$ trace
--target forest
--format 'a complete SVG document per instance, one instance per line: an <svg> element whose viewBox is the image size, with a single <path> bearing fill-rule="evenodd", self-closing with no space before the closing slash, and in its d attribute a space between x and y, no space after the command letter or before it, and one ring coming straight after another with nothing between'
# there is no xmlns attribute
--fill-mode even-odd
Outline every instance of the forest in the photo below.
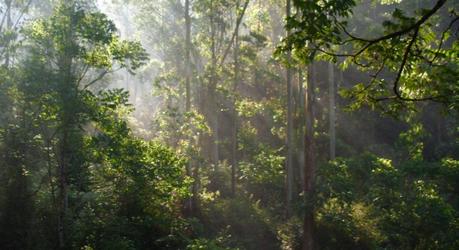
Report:
<svg viewBox="0 0 459 250"><path fill-rule="evenodd" d="M429 249L459 250L459 1L446 0L0 0L0 250L154 250L159 249L208 250Z"/></svg>

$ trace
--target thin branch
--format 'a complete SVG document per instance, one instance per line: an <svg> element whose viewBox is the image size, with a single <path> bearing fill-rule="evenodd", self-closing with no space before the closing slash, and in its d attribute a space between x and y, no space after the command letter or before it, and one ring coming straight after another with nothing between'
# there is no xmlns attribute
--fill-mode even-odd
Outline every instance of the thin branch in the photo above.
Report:
<svg viewBox="0 0 459 250"><path fill-rule="evenodd" d="M4 25L7 15L6 12L7 14L9 10L10 12L11 6L12 5L9 5L5 12L5 15L3 15L2 20L0 24L0 32L3 28L3 24Z"/></svg>
<svg viewBox="0 0 459 250"><path fill-rule="evenodd" d="M394 97L390 97L378 98L375 100L380 101L385 100L392 99L396 98L405 101L410 101L414 102L430 100L436 100L440 97L434 96L419 98L411 98L403 97L402 94L399 89L399 83L404 70L406 65L408 61L409 55L414 44L418 36L420 27L417 27L414 31L414 33L408 45L405 50L403 57L402 62L400 66L396 77L393 83L393 91L395 95Z"/></svg>
<svg viewBox="0 0 459 250"><path fill-rule="evenodd" d="M30 6L33 0L29 0L28 2L22 10L20 15L17 19L16 22L13 27L15 29L19 23L23 16Z"/></svg>
<svg viewBox="0 0 459 250"><path fill-rule="evenodd" d="M444 43L445 37L446 39L446 34L451 28L455 22L459 20L459 16L458 16L452 20L449 24L447 28L443 31L440 40L440 42L436 51L434 54L434 57L430 60L428 60L428 63L431 65L433 65L438 56L439 55Z"/></svg>
<svg viewBox="0 0 459 250"><path fill-rule="evenodd" d="M100 80L111 71L105 70L101 73L94 79L84 86L83 89L84 90L86 89Z"/></svg>
<svg viewBox="0 0 459 250"><path fill-rule="evenodd" d="M314 42L310 41L310 46L311 44L314 48L316 50L325 54L336 57L355 57L355 54L351 54L341 53L343 54L327 51L321 48L316 44Z"/></svg>
<svg viewBox="0 0 459 250"><path fill-rule="evenodd" d="M83 80L87 73L89 69L89 65L86 64L83 69L83 71L81 75L77 81L77 87L79 87L82 80Z"/></svg>
<svg viewBox="0 0 459 250"><path fill-rule="evenodd" d="M431 9L425 14L416 22L412 25L398 31L376 38L370 39L363 38L353 35L345 29L345 27L337 22L339 26L345 34L352 38L346 42L355 41L365 42L366 44L355 53L353 54L337 54L330 52L326 54L341 57L356 57L360 55L364 52L370 47L380 42L402 36L414 30L419 30L422 25L432 16L445 4L447 0L439 0L432 9ZM325 53L323 50L319 50L320 51Z"/></svg>
<svg viewBox="0 0 459 250"><path fill-rule="evenodd" d="M393 89L394 93L397 97L398 98L404 101L423 101L436 99L437 97L412 98L403 97L399 89L399 83L408 60L408 58L414 43L415 43L419 33L419 28L421 27L417 27L414 31L414 33L407 47L406 47L402 62L400 65L398 72L393 84Z"/></svg>
<svg viewBox="0 0 459 250"><path fill-rule="evenodd" d="M360 91L357 93L362 93L372 87L373 85L376 81L378 77L385 67L387 59L387 57L385 57L381 64L374 74L371 75L371 81ZM354 98L355 96L354 94L350 97ZM371 99L371 96L370 97Z"/></svg>
<svg viewBox="0 0 459 250"><path fill-rule="evenodd" d="M250 0L246 0L244 4L243 9L241 14L238 18L237 20L235 29L233 33L229 44L225 51L223 56L219 65L219 67L221 67L226 59L227 55L228 55L231 48L233 44L238 30L239 30L240 24L241 24L247 8L249 4Z"/></svg>
<svg viewBox="0 0 459 250"><path fill-rule="evenodd" d="M386 40L401 36L410 32L413 30L418 29L423 24L442 7L447 1L448 0L438 0L434 7L431 9L425 14L416 22L412 25L400 30L380 37L371 39L366 39L351 35L349 32L342 30L348 35L355 40L357 40L369 43L370 45L373 44Z"/></svg>

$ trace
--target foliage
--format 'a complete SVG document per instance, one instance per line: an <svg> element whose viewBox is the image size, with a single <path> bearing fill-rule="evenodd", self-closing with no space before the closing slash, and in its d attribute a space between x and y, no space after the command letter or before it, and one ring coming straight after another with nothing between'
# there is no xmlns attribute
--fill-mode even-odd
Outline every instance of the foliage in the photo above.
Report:
<svg viewBox="0 0 459 250"><path fill-rule="evenodd" d="M442 180L449 178L439 172L446 166L442 164L419 163L412 159L395 167L390 160L377 157L371 154L366 154L350 159L339 159L322 167L318 177L318 217L322 230L321 234L332 234L332 238L323 237L324 245L348 243L350 247L380 247L427 248L438 249L455 247L458 243L454 235L457 235L457 212L455 212L455 204L450 202L451 198L457 196L449 191L444 191ZM417 168L423 171L413 171L413 160Z"/></svg>
<svg viewBox="0 0 459 250"><path fill-rule="evenodd" d="M383 17L390 13L382 12L372 18L377 21L373 30L368 30L368 22L359 24L359 13L354 13L354 7L357 1L341 0L323 2L305 1L293 1L300 12L287 20L286 28L293 32L284 41L284 49L279 49L278 54L285 50L292 50L300 61L310 61L316 58L339 63L344 69L351 65L363 72L367 72L370 80L365 83L356 83L352 88L341 90L342 95L353 100L352 109L356 109L364 105L384 110L388 112L396 112L407 107L407 103L426 101L433 101L443 103L446 109L457 110L456 95L458 62L457 61L458 46L457 41L450 35L453 31L452 27L457 20L457 13L454 9L458 5L442 0L431 2L427 7L417 10L413 16L402 9L409 7L409 1L403 1L392 3L382 2L381 7L390 4L394 7L389 19ZM450 14L446 15L446 8L451 9ZM445 25L435 25L435 23L449 23ZM367 6L372 9L379 6ZM355 33L362 28L363 32Z"/></svg>
<svg viewBox="0 0 459 250"><path fill-rule="evenodd" d="M321 249L459 249L459 173L458 80L457 3L453 1L402 0L368 1L339 0L313 1L294 0L290 16L286 17L285 6L289 1L204 0L184 1L98 1L76 0L40 1L0 0L0 249L304 249L307 222L314 224L316 245ZM335 97L331 84L340 85L340 97ZM291 167L293 178L286 178L287 158ZM336 140L336 160L331 154L332 140ZM103 6L111 6L112 12L102 13ZM286 145L287 133L295 138ZM315 183L307 182L316 174ZM285 86L289 78L292 89ZM123 40L122 36L139 40Z"/></svg>

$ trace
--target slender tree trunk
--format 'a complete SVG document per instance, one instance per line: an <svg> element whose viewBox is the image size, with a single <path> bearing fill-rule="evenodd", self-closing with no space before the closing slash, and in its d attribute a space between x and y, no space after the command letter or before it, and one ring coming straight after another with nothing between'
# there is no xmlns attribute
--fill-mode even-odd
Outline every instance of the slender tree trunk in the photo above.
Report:
<svg viewBox="0 0 459 250"><path fill-rule="evenodd" d="M218 122L219 114L219 108L217 95L216 84L216 68L217 64L216 47L216 31L215 18L214 3L215 2L211 1L211 14L210 18L211 24L211 73L209 86L210 88L211 108L210 116L211 124L213 135L211 142L212 147L211 154L211 158L213 163L216 168L219 161L219 120Z"/></svg>
<svg viewBox="0 0 459 250"><path fill-rule="evenodd" d="M200 184L200 179L199 175L200 169L198 164L197 163L193 169L193 171L192 176L194 180L192 188L192 192L191 209L191 215L196 216L198 216L199 212L199 201L198 197Z"/></svg>
<svg viewBox="0 0 459 250"><path fill-rule="evenodd" d="M231 153L232 157L231 156L232 161L231 176L231 190L233 197L236 192L236 184L238 163L237 154L237 149L238 145L237 141L238 125L238 119L236 109L236 103L237 97L236 99L237 88L239 80L239 28L237 22L235 31L234 54L234 77L232 103L232 115L233 119L232 130L232 149ZM240 3L238 0L236 7L236 17Z"/></svg>
<svg viewBox="0 0 459 250"><path fill-rule="evenodd" d="M67 154L68 140L68 134L65 130L61 139L60 152L58 171L58 178L59 182L58 185L59 193L58 198L59 202L58 227L58 233L59 249L65 249L65 220L67 211L68 203L68 192L67 173L68 165L67 161L68 161L66 154Z"/></svg>
<svg viewBox="0 0 459 250"><path fill-rule="evenodd" d="M186 95L185 112L188 113L191 111L191 28L190 5L190 0L185 0L185 32L186 30L185 39L185 75ZM192 192L193 198L187 199L185 207L186 211L190 216L193 212L193 206L194 197L197 196L197 183L195 182L193 183ZM188 161L186 168L187 175L191 177L195 175L192 172L192 160L190 154L190 158ZM191 141L192 139L190 135L189 141L188 152L192 151L191 150Z"/></svg>
<svg viewBox="0 0 459 250"><path fill-rule="evenodd" d="M314 65L312 62L308 68L308 77L306 95L305 102L306 100L305 109L306 116L305 151L305 157L304 174L305 176L304 191L306 206L303 229L303 250L311 250L315 248L314 235L315 222L314 213L314 206L313 202L314 192L314 183L316 167L315 164L315 147L313 135L314 135L314 83L315 79L314 74Z"/></svg>
<svg viewBox="0 0 459 250"><path fill-rule="evenodd" d="M51 192L52 204L53 209L55 209L57 210L56 198L55 191L55 185L53 181L52 161L52 156L51 139L49 135L46 135L46 160L48 179Z"/></svg>
<svg viewBox="0 0 459 250"><path fill-rule="evenodd" d="M328 65L328 71L329 93L329 139L330 160L334 160L336 156L336 120L335 93L335 83L334 70L334 66L331 62Z"/></svg>
<svg viewBox="0 0 459 250"><path fill-rule="evenodd" d="M75 127L73 108L71 104L76 97L76 93L72 91L74 88L72 74L72 59L70 51L66 51L65 55L62 59L62 68L60 69L63 73L62 78L62 86L60 90L60 94L63 105L63 111L61 125L61 131L59 146L58 177L58 191L59 189L58 198L59 207L58 224L58 232L59 246L62 250L66 248L65 239L65 230L66 232L65 222L67 214L68 204L68 195L69 183L68 172L71 158L73 153L72 146L70 142L71 130ZM73 31L69 31L71 34Z"/></svg>
<svg viewBox="0 0 459 250"><path fill-rule="evenodd" d="M5 13L7 21L6 23L7 23L6 27L7 32L11 32L12 26L11 10L12 6L12 0L7 0L5 1L6 7L6 13ZM10 46L11 42L10 37L8 37L6 43L5 50L5 64L6 68L8 68L10 64Z"/></svg>
<svg viewBox="0 0 459 250"><path fill-rule="evenodd" d="M186 0L185 3L185 14L186 36L186 45L185 52L186 82L186 112L190 112L191 108L191 59L190 61L191 55L191 27L190 6L190 0Z"/></svg>
<svg viewBox="0 0 459 250"><path fill-rule="evenodd" d="M305 138L305 96L304 87L303 70L300 68L298 72L299 100L299 105L298 109L299 113L299 133L298 137L300 138L300 142L298 156L298 161L299 165L298 169L300 180L300 185L301 189L299 190L304 190L305 176L304 172L303 167L305 163L305 146L306 146L304 138Z"/></svg>
<svg viewBox="0 0 459 250"><path fill-rule="evenodd" d="M293 139L293 99L292 76L292 70L289 64L286 69L287 91L287 143L287 166L286 170L287 174L286 188L287 216L291 216L291 206L293 195L293 149L294 151L293 144L294 146ZM287 18L290 17L291 11L291 1L287 0L286 7L286 14ZM288 61L291 62L291 54L292 53L288 52ZM290 34L287 30L287 36Z"/></svg>
<svg viewBox="0 0 459 250"><path fill-rule="evenodd" d="M305 133L306 125L305 121L306 116L305 103L305 89L304 82L305 84L303 70L304 70L303 66L300 64L297 70L298 76L298 88L296 108L296 113L298 118L297 125L297 137L299 140L297 159L296 173L300 177L295 181L298 181L297 188L302 192L304 189L305 178L304 171L303 167L305 163ZM300 18L301 12L297 6L295 15Z"/></svg>

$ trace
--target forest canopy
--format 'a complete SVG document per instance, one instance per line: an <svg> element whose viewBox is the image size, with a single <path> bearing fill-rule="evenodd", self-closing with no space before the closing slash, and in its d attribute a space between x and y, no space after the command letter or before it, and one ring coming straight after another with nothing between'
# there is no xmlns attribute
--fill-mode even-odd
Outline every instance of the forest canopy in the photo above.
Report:
<svg viewBox="0 0 459 250"><path fill-rule="evenodd" d="M83 250L186 249L286 249L459 249L459 2L450 0L281 0L0 0L0 249L22 250L69 249Z"/></svg>

